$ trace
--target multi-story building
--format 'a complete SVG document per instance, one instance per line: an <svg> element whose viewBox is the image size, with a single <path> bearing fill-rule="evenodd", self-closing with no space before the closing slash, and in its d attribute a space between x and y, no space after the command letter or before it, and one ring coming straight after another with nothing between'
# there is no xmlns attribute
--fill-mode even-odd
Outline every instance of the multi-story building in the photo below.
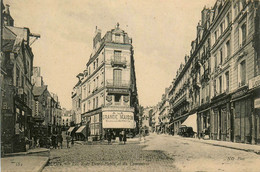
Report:
<svg viewBox="0 0 260 172"><path fill-rule="evenodd" d="M171 117L169 111L170 108L169 103L169 88L165 88L165 92L162 96L161 101L159 104L158 110L159 110L160 129L160 132L163 133L170 133L169 126L170 119Z"/></svg>
<svg viewBox="0 0 260 172"><path fill-rule="evenodd" d="M63 128L69 127L72 120L72 118L71 111L67 110L64 108L62 110L61 124Z"/></svg>
<svg viewBox="0 0 260 172"><path fill-rule="evenodd" d="M181 66L177 73L169 92L171 107L172 121L171 123L174 127L174 131L177 132L180 125L185 124L186 118L194 114L197 116L197 130L198 138L207 134L210 139L248 143L259 143L260 132L259 128L259 72L259 42L260 38L259 33L259 1L250 1L243 0L239 1L231 0L233 1L218 0L211 9L205 8L202 11L202 17L197 27L197 38L192 42L190 55L185 62L184 67Z"/></svg>
<svg viewBox="0 0 260 172"><path fill-rule="evenodd" d="M82 117L82 123L89 123L90 136L98 136L98 138L102 137L108 129L113 130L117 134L123 129L135 129L138 118L136 114L138 109L138 103L134 62L134 52L132 44L132 39L128 37L128 34L119 27L118 23L116 28L109 31L101 39L101 31L97 28L93 41L93 51L88 62L87 61L86 69L80 77L79 85L79 89L81 92L81 100L78 106L81 107ZM73 93L73 98L75 97Z"/></svg>
<svg viewBox="0 0 260 172"><path fill-rule="evenodd" d="M83 110L81 106L82 95L81 80L82 80L84 75L81 73L80 72L77 76L78 80L77 84L74 86L71 98L72 98L72 120L71 118L72 125L80 125L82 121L81 114L86 110L85 108L87 107L83 107ZM83 92L85 90L86 88L83 88Z"/></svg>
<svg viewBox="0 0 260 172"><path fill-rule="evenodd" d="M30 46L30 37L34 36L28 28L22 28L14 26L14 21L10 14L9 7L7 4L2 14L3 16L4 23L2 35L3 43L1 49L3 56L1 53L1 73L5 74L2 76L3 82L1 80L1 86L3 89L1 96L1 101L2 105L1 112L1 139L4 150L4 152L11 152L24 151L26 142L25 143L26 138L31 139L32 135L32 129L33 125L32 116L32 96L33 98L31 80L33 61L33 55L32 50Z"/></svg>

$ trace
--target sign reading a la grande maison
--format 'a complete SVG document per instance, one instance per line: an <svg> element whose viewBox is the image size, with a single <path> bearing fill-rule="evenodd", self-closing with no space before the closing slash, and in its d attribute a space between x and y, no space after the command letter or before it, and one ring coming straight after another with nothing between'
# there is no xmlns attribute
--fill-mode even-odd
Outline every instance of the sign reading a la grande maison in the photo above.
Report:
<svg viewBox="0 0 260 172"><path fill-rule="evenodd" d="M103 128L126 128L131 129L135 127L134 114L131 112L103 112L102 118Z"/></svg>

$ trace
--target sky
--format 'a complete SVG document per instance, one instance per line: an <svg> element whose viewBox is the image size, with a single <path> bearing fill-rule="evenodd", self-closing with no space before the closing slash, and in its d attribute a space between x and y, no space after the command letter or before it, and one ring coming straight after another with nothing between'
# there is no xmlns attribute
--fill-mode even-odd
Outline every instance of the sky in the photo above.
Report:
<svg viewBox="0 0 260 172"><path fill-rule="evenodd" d="M121 29L125 30L133 40L135 64L139 102L143 106L151 106L155 105L160 101L166 87L169 87L181 63L184 63L184 58L185 54L189 54L191 47L191 41L196 38L196 27L201 17L201 11L205 5L212 8L216 0L107 0L22 0L3 0L4 4L9 4L11 14L17 27L28 27L32 33L40 34L42 37L32 44L32 48L34 55L34 66L40 66L42 75L45 83L51 92L58 94L62 106L71 110L71 93L73 88L77 81L76 75L84 70L91 53L93 38L96 26L102 30L102 36L108 31L114 28L118 21Z"/></svg>

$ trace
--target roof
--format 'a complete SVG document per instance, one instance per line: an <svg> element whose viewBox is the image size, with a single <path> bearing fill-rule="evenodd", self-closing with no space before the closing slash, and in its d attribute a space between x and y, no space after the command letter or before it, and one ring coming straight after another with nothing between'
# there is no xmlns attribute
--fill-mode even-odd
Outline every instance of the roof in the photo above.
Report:
<svg viewBox="0 0 260 172"><path fill-rule="evenodd" d="M33 88L33 92L34 96L39 96L43 94L43 93L47 88L46 84L45 86L38 87L34 86Z"/></svg>

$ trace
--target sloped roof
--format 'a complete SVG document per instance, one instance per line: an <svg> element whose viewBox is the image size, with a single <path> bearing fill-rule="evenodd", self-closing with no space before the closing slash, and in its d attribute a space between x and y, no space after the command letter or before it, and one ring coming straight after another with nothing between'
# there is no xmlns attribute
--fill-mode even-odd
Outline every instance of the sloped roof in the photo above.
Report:
<svg viewBox="0 0 260 172"><path fill-rule="evenodd" d="M11 52L13 49L13 47L15 40L3 40L3 51L6 52Z"/></svg>
<svg viewBox="0 0 260 172"><path fill-rule="evenodd" d="M33 88L33 92L34 96L39 96L43 94L43 93L47 88L46 84L45 86L38 87L34 86Z"/></svg>

